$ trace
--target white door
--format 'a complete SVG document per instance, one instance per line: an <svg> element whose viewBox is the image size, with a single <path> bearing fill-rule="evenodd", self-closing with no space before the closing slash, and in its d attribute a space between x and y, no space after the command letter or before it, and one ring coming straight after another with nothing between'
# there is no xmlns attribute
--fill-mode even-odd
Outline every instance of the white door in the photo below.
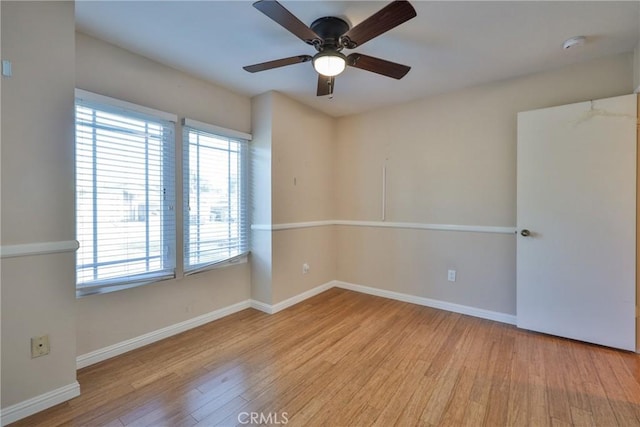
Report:
<svg viewBox="0 0 640 427"><path fill-rule="evenodd" d="M617 348L635 350L636 182L636 146L637 104L636 95L625 96L518 113L517 195L517 327Z"/></svg>

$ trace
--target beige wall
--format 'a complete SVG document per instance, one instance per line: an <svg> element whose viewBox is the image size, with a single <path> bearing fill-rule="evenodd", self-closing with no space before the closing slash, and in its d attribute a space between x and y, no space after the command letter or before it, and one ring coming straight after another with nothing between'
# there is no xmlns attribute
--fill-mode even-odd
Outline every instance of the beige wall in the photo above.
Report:
<svg viewBox="0 0 640 427"><path fill-rule="evenodd" d="M83 89L201 121L249 133L251 129L251 104L249 98L235 94L223 88L216 86L83 34L76 34L76 87ZM215 310L248 299L250 295L250 264L242 264L133 289L116 292L111 294L90 296L79 299L77 305L77 354L81 355ZM181 186L178 186L177 200L180 207L182 198ZM182 209L177 209L178 224L182 224ZM178 159L182 158L179 142L175 153ZM178 227L178 242L182 242L182 229ZM181 140L181 127L177 126L177 136ZM178 162L177 175L183 172ZM179 256L178 265L183 262Z"/></svg>
<svg viewBox="0 0 640 427"><path fill-rule="evenodd" d="M333 118L299 103L279 93L273 92L273 113L272 126L273 134L272 157L272 172L273 224L333 219L334 215L333 168L335 152L335 126Z"/></svg>
<svg viewBox="0 0 640 427"><path fill-rule="evenodd" d="M81 33L76 33L76 87L153 108L166 111L200 121L248 133L251 129L250 98L239 95L223 87L214 85L105 42Z"/></svg>
<svg viewBox="0 0 640 427"><path fill-rule="evenodd" d="M341 226L338 235L338 280L356 284L488 310L500 313L515 314L516 299L515 284L516 242L512 235L422 230ZM457 270L456 283L447 282L447 269Z"/></svg>
<svg viewBox="0 0 640 427"><path fill-rule="evenodd" d="M334 119L299 103L278 93L273 93L272 186L272 208L274 224L329 220L334 218L334 191L335 123ZM275 231L273 237L273 302L277 303L335 279L336 256L334 231L331 226ZM302 263L309 263L310 273L302 274Z"/></svg>
<svg viewBox="0 0 640 427"><path fill-rule="evenodd" d="M516 223L516 112L527 110L625 94L632 90L633 55L623 54L550 72L503 81L340 119L338 125L336 184L338 218L346 220L381 220L381 171L384 164L387 168L387 222L404 222L514 227ZM339 231L337 278L349 282L511 314L515 314L515 236L442 231L359 229L343 226ZM446 281L447 269L457 269L458 281L452 284Z"/></svg>
<svg viewBox="0 0 640 427"><path fill-rule="evenodd" d="M2 246L47 242L69 241L75 239L74 220L73 160L74 70L74 4L70 2L0 2L2 12L2 58L12 60L13 78L2 77L2 162L1 166ZM75 278L74 257L73 253L3 258L1 264L2 301L1 314L2 359L1 382L3 408L75 382L76 333L75 328ZM50 335L51 351L49 355L34 359L30 358L30 336Z"/></svg>
<svg viewBox="0 0 640 427"><path fill-rule="evenodd" d="M265 193L253 195L260 207L254 209L254 224L268 227L279 224L329 220L334 219L333 169L335 150L335 121L330 117L301 104L274 91L252 98L254 131L253 151L261 153L259 158L253 158L253 191L262 189ZM335 279L336 256L335 251L335 230L330 226L285 230L253 230L252 235L252 288L253 298L268 304L275 304ZM309 274L302 274L302 263L308 263L310 268ZM271 187L267 190L263 188L268 182ZM269 200L265 200L263 195L270 194Z"/></svg>
<svg viewBox="0 0 640 427"><path fill-rule="evenodd" d="M252 98L251 103L252 133L253 138L250 144L251 166L250 170L251 192L251 224L272 224L272 151L273 91Z"/></svg>
<svg viewBox="0 0 640 427"><path fill-rule="evenodd" d="M269 92L252 98L252 128L250 182L251 180L251 223L264 226L271 225L272 213L272 131L273 93ZM253 299L268 304L272 304L272 234L270 230L256 228L251 231L251 294Z"/></svg>
<svg viewBox="0 0 640 427"><path fill-rule="evenodd" d="M272 184L273 204L273 223L277 224L329 220L335 217L334 181L335 135L335 119L274 92L273 105ZM333 226L275 231L273 234L273 302L277 303L335 279L336 268L335 236ZM308 274L302 274L303 262L310 265Z"/></svg>
<svg viewBox="0 0 640 427"><path fill-rule="evenodd" d="M273 231L273 302L277 303L336 279L336 265L337 261L335 228L330 226L285 230ZM302 273L303 263L307 263L311 270L306 274Z"/></svg>

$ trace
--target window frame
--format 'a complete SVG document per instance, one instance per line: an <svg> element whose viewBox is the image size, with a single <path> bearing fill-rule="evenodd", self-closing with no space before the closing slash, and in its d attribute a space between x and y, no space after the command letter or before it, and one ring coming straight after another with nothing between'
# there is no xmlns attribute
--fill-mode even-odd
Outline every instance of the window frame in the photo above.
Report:
<svg viewBox="0 0 640 427"><path fill-rule="evenodd" d="M139 286L163 280L169 280L176 277L177 227L176 208L176 168L178 161L176 157L176 125L178 121L177 115L90 92L82 89L75 89L74 111L85 103L87 107L98 110L102 107L106 113L121 114L126 117L139 120L155 121L165 127L164 123L170 123L170 134L168 138L163 138L164 144L161 148L162 156L162 181L165 200L162 204L163 218L171 214L172 220L162 222L161 226L163 262L170 262L167 267L153 272L138 273L127 276L86 282L82 284L78 282L78 265L76 261L76 293L77 297L110 292ZM77 152L74 156L74 168L77 168L78 159ZM74 131L78 128L77 117L74 121ZM74 138L74 148L78 145L77 134ZM78 209L76 201L75 213L77 223ZM74 182L77 182L78 177L76 169ZM94 207L97 199L94 194ZM150 220L147 214L145 221ZM76 200L78 190L76 187Z"/></svg>
<svg viewBox="0 0 640 427"><path fill-rule="evenodd" d="M250 236L251 230L249 216L249 159L251 134L246 133L210 124L187 118L183 118L181 122L182 128L183 171L182 175L183 195L183 238L182 253L183 257L182 268L185 276L201 272L247 262L250 249ZM239 150L238 155L242 156L240 160L241 168L240 179L241 202L243 206L239 210L244 212L240 225L245 236L244 250L230 257L210 262L206 262L191 266L189 262L190 250L189 251L190 237L189 229L191 222L189 206L190 198L190 178L189 157L190 151L189 134L191 130L234 141L244 147Z"/></svg>

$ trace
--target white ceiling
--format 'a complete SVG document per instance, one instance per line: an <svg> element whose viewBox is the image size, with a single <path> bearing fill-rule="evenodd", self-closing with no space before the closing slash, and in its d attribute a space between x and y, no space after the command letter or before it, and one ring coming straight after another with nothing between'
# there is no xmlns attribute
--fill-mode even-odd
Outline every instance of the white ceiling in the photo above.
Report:
<svg viewBox="0 0 640 427"><path fill-rule="evenodd" d="M337 78L334 98L316 97L317 75L309 62L252 74L244 71L241 66L302 54L314 54L314 50L254 8L249 1L77 1L76 20L78 30L175 68L249 96L276 90L333 116L340 116L471 86L551 69L612 54L632 51L640 38L640 1L616 2L550 2L412 1L418 16L353 51L409 65L413 68L403 80L396 80L350 67ZM296 1L282 0L282 4L307 25L321 16L338 16L355 25L386 5L387 1ZM564 40L575 35L585 35L588 42L584 46L564 51L561 46Z"/></svg>

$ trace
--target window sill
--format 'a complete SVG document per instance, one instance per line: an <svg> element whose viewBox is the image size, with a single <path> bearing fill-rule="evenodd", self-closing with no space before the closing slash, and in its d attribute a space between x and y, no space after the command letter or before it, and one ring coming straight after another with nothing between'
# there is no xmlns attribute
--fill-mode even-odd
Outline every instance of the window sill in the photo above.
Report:
<svg viewBox="0 0 640 427"><path fill-rule="evenodd" d="M105 294L138 287L144 286L169 280L173 280L178 277L164 277L141 282L129 283L119 285L117 284L99 287L98 286L94 287L76 288L76 298L81 298L94 295ZM248 257L250 252L246 252L233 258L217 263L205 266L201 268L184 273L183 277L192 275L204 272L248 263Z"/></svg>
<svg viewBox="0 0 640 427"><path fill-rule="evenodd" d="M236 265L248 263L248 256L250 252L246 252L227 260L212 264L207 265L196 269L184 272L184 277L207 271L218 269L225 268Z"/></svg>
<svg viewBox="0 0 640 427"><path fill-rule="evenodd" d="M103 294L110 293L133 288L144 286L169 280L175 279L175 275L174 277L168 277L153 279L147 281L121 284L119 285L117 284L99 287L94 287L76 288L76 298L80 298L93 295Z"/></svg>

